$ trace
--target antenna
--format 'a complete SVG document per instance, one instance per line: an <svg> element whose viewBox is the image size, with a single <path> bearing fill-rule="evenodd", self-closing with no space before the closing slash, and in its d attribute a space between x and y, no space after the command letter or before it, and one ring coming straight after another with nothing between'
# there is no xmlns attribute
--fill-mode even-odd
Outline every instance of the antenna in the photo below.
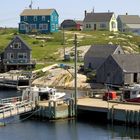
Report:
<svg viewBox="0 0 140 140"><path fill-rule="evenodd" d="M32 0L31 1L31 2L29 6L30 9L32 9L33 2L32 1Z"/></svg>
<svg viewBox="0 0 140 140"><path fill-rule="evenodd" d="M95 7L93 5L92 13L94 13L95 9Z"/></svg>

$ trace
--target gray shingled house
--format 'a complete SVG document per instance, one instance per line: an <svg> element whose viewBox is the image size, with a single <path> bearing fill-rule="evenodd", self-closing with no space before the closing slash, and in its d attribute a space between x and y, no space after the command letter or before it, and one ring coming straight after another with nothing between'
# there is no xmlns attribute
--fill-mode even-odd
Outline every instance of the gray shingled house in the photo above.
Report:
<svg viewBox="0 0 140 140"><path fill-rule="evenodd" d="M139 83L140 81L140 54L113 54L115 55L110 55L106 60L98 69L96 72L96 81L100 83L107 83L115 85L121 85L128 84Z"/></svg>
<svg viewBox="0 0 140 140"><path fill-rule="evenodd" d="M126 12L126 15L118 15L117 19L118 23L118 30L122 32L132 32L140 34L140 19L139 15L128 15Z"/></svg>
<svg viewBox="0 0 140 140"><path fill-rule="evenodd" d="M13 39L7 46L4 50L1 55L1 62L0 71L6 71L18 69L24 69L31 68L35 66L35 62L31 60L31 48L23 41L21 37L17 36L16 35Z"/></svg>
<svg viewBox="0 0 140 140"><path fill-rule="evenodd" d="M95 45L91 46L87 52L84 57L84 69L90 69L94 70L98 69L107 58L109 55L116 54L124 54L124 52L121 48L120 46L114 45Z"/></svg>
<svg viewBox="0 0 140 140"><path fill-rule="evenodd" d="M112 12L110 12L96 13L93 11L89 13L88 14L85 10L85 16L83 22L83 29L86 30L94 31L97 30L103 30L114 31L118 31L117 25L117 21L114 13Z"/></svg>

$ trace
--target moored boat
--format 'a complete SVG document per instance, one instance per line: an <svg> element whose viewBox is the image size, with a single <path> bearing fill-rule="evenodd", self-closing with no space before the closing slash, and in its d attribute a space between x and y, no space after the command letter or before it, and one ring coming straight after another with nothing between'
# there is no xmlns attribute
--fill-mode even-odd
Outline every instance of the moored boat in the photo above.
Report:
<svg viewBox="0 0 140 140"><path fill-rule="evenodd" d="M123 90L123 100L129 102L135 102L140 103L140 84L135 84L135 85L127 87L126 86Z"/></svg>

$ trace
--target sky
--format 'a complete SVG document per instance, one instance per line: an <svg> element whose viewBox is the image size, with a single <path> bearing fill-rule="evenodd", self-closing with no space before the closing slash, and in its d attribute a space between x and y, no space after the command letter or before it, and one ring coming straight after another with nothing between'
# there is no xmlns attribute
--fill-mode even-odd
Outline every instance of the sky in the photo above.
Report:
<svg viewBox="0 0 140 140"><path fill-rule="evenodd" d="M127 13L130 15L140 15L140 0L32 0L33 2L33 9L35 9L39 7L41 9L47 9L52 8L56 9L59 15L59 23L60 23L65 19L70 19L83 20L84 18L84 11L87 10L87 12L90 12L94 9L95 12L108 12L108 9L110 12L114 12L116 16L119 15L123 15ZM28 8L31 2L31 0L3 0L0 5L0 27L18 27L18 24L20 20L20 13L26 8Z"/></svg>

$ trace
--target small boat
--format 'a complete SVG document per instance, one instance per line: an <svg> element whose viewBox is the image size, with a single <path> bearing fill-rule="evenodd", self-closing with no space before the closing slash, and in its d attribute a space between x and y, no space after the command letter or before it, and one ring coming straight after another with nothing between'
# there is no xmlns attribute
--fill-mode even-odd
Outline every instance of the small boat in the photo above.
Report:
<svg viewBox="0 0 140 140"><path fill-rule="evenodd" d="M124 101L131 102L135 102L140 103L140 84L135 84L135 85L127 87L124 88L122 94L123 92L122 96Z"/></svg>
<svg viewBox="0 0 140 140"><path fill-rule="evenodd" d="M65 96L67 94L63 92L59 92L54 88L44 87L39 87L35 86L31 87L30 87L25 90L29 93L25 96L27 97L27 95L29 99L30 93L32 93L32 95L39 96L40 100L56 100L61 98ZM33 100L33 97L32 98Z"/></svg>

